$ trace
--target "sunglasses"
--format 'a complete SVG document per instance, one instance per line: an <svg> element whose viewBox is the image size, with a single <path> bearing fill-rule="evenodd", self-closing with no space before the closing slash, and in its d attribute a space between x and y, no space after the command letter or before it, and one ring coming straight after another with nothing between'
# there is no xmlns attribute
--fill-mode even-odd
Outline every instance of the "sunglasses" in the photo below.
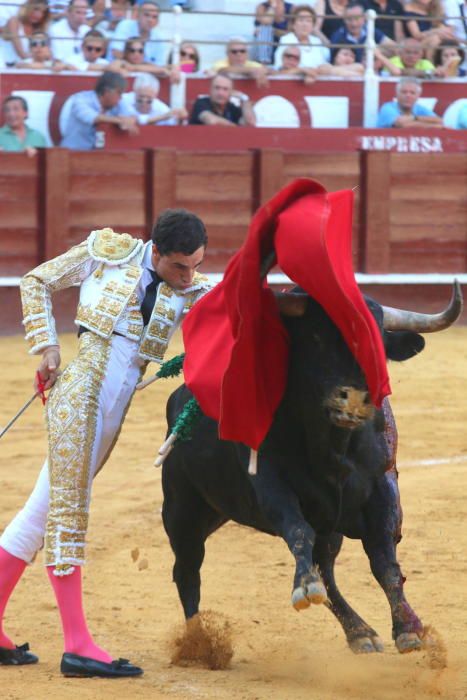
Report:
<svg viewBox="0 0 467 700"><path fill-rule="evenodd" d="M288 53L284 53L283 56L285 58L293 59L296 60L300 60L300 56L293 54Z"/></svg>
<svg viewBox="0 0 467 700"><path fill-rule="evenodd" d="M102 53L103 49L103 47L91 45L85 45L84 48L85 49L92 52L98 53Z"/></svg>
<svg viewBox="0 0 467 700"><path fill-rule="evenodd" d="M229 52L230 53L235 55L238 54L244 54L248 51L245 49L230 49Z"/></svg>
<svg viewBox="0 0 467 700"><path fill-rule="evenodd" d="M196 60L196 56L194 53L185 51L186 50L181 50L180 52L180 56L183 57L189 58L195 60Z"/></svg>
<svg viewBox="0 0 467 700"><path fill-rule="evenodd" d="M33 40L35 41L30 41L30 46L31 48L40 47L44 47L48 46L48 44L47 40Z"/></svg>
<svg viewBox="0 0 467 700"><path fill-rule="evenodd" d="M136 100L137 103L144 104L149 104L153 102L152 98L146 97L137 97Z"/></svg>
<svg viewBox="0 0 467 700"><path fill-rule="evenodd" d="M144 53L144 49L142 48L129 48L128 51L130 53L138 53L142 54Z"/></svg>

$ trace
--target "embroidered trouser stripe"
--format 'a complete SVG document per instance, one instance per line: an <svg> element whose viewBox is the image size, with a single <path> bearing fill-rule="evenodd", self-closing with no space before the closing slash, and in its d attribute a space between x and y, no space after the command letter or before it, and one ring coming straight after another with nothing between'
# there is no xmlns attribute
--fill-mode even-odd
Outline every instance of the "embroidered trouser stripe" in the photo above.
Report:
<svg viewBox="0 0 467 700"><path fill-rule="evenodd" d="M80 340L80 349L78 358L70 364L75 381L67 380L67 391L63 389L62 378L57 386L56 409L50 404L50 411L53 415L49 424L51 428L50 437L62 452L64 440L70 451L70 461L66 463L63 454L55 459L55 464L62 466L51 473L53 489L58 495L63 483L55 482L67 465L74 475L74 482L86 486L86 492L82 489L80 498L66 499L69 506L72 502L76 507L71 514L67 508L52 512L50 541L57 542L59 537L53 530L81 530L83 535L73 541L84 546L84 533L87 523L92 478L105 462L115 444L131 400L136 384L139 380L145 363L138 358L138 344L120 336L113 336L107 342L90 333L85 333ZM49 467L46 459L33 491L22 509L9 524L0 538L0 545L11 554L27 562L31 562L44 539L49 508ZM98 396L94 401L94 409L88 412L89 404L77 397L77 375L83 373L104 374L91 391ZM72 566L84 562L84 547L74 547L76 558L68 562L61 561L60 556L68 556L62 547L57 560L47 545L46 563L62 565L61 573L71 573ZM79 528L77 521L70 528L72 516L76 521L78 514L81 521ZM74 423L70 422L70 402L74 407L72 412ZM71 533L64 532L60 536L62 540ZM87 449L80 451L82 445L89 442ZM81 507L84 502L84 518L81 518ZM90 421L90 431L86 434L86 425ZM76 436L77 425L80 438ZM62 523L61 516L67 518ZM55 394L55 387L50 396Z"/></svg>
<svg viewBox="0 0 467 700"><path fill-rule="evenodd" d="M110 341L88 332L81 337L78 357L67 366L49 396L47 415L49 438L49 463L50 499L45 541L45 565L55 564L56 571L65 573L74 565L84 565L84 546L88 523L89 503L91 483L90 465L96 438L96 426L100 392L107 368L110 352Z"/></svg>

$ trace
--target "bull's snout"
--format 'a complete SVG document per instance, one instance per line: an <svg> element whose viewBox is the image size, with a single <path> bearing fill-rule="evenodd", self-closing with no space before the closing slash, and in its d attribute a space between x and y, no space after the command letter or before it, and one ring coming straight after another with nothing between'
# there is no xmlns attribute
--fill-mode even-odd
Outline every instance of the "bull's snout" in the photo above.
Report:
<svg viewBox="0 0 467 700"><path fill-rule="evenodd" d="M360 390L353 387L340 386L335 388L328 398L326 399L325 404L329 412L331 422L337 426L349 429L354 429L373 416L374 408L371 402L367 391Z"/></svg>

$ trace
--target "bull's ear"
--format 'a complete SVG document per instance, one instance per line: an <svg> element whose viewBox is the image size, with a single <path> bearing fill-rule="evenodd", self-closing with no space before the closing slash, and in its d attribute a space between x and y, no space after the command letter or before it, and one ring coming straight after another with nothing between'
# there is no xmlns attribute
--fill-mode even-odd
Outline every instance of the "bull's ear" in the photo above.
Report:
<svg viewBox="0 0 467 700"><path fill-rule="evenodd" d="M276 299L280 313L284 315L284 316L295 317L303 316L306 310L308 299L308 294L298 294L287 292L273 292Z"/></svg>
<svg viewBox="0 0 467 700"><path fill-rule="evenodd" d="M390 332L384 334L385 345L387 358L396 361L404 361L414 356L422 351L425 345L425 339L420 335L412 331L398 331Z"/></svg>

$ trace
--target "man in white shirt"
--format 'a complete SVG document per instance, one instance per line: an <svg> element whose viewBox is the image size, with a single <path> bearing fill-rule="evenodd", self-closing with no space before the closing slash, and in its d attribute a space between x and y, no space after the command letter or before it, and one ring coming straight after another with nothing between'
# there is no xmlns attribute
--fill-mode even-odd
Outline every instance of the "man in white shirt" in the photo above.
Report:
<svg viewBox="0 0 467 700"><path fill-rule="evenodd" d="M49 36L51 40L51 47L54 58L66 62L71 54L79 54L81 49L81 44L84 37L89 30L89 26L86 23L86 18L89 7L87 0L70 0L66 17L52 24L49 30Z"/></svg>
<svg viewBox="0 0 467 700"><path fill-rule="evenodd" d="M85 36L83 40L81 50L79 54L72 53L66 57L66 64L71 66L80 71L96 71L103 72L110 63L104 58L106 51L106 40L102 33L96 30L90 30Z"/></svg>
<svg viewBox="0 0 467 700"><path fill-rule="evenodd" d="M176 108L172 109L166 104L158 99L160 84L158 79L152 75L148 74L141 74L133 81L133 92L123 93L121 101L127 109L129 114L136 117L139 125L151 124L163 126L169 125L171 126L179 124L183 120L188 118L188 112L183 108Z"/></svg>
<svg viewBox="0 0 467 700"><path fill-rule="evenodd" d="M137 19L129 19L121 20L117 26L115 31L113 40L110 46L110 57L119 59L123 58L124 45L126 40L135 37L142 39L145 43L145 60L156 65L165 65L165 51L160 33L157 29L159 21L159 7L155 0L145 0L138 8L138 15Z"/></svg>

